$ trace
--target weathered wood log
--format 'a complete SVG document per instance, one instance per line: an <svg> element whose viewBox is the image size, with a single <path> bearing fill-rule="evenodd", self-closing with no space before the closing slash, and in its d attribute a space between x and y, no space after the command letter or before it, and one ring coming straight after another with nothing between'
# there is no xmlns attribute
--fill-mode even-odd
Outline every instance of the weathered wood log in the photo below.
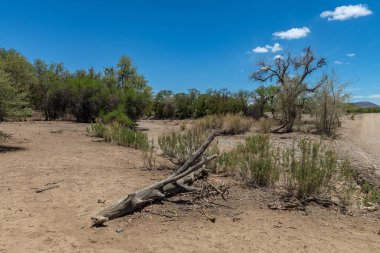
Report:
<svg viewBox="0 0 380 253"><path fill-rule="evenodd" d="M93 222L93 226L98 226L111 219L113 219L132 213L137 210L138 210L155 201L163 199L166 197L174 195L181 192L196 190L196 188L192 187L193 182L205 175L206 172L203 168L204 165L217 157L217 155L210 156L199 161L199 159L213 140L218 134L218 132L213 132L201 146L197 151L193 153L185 163L169 177L153 184L143 189L130 194L127 196L120 199L111 205L102 210L94 217L92 217Z"/></svg>

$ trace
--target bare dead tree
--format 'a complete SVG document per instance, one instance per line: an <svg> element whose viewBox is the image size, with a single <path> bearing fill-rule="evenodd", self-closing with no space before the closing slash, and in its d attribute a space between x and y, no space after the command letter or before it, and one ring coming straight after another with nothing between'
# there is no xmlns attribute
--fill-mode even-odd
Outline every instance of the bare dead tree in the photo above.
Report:
<svg viewBox="0 0 380 253"><path fill-rule="evenodd" d="M301 95L315 92L323 82L319 82L310 87L307 85L306 80L312 73L326 65L326 61L325 58L316 58L313 53L310 47L303 49L304 54L300 57L295 57L288 53L281 57L277 57L271 64L261 60L258 64L259 69L253 73L250 77L252 80L262 83L266 83L273 80L279 88L278 93L280 101L280 109L282 113L282 117L283 125L277 130L284 129L288 132L292 131L295 120L297 116L297 103Z"/></svg>
<svg viewBox="0 0 380 253"><path fill-rule="evenodd" d="M193 191L200 190L195 187L191 186L198 179L205 176L207 173L204 168L204 165L217 157L217 155L212 155L200 160L201 157L216 136L221 133L216 131L209 135L206 141L201 145L199 149L192 154L183 165L167 178L153 184L147 187L130 194L127 196L123 197L109 206L97 213L95 217L92 217L93 223L94 226L98 226L111 219L113 219L132 213L158 200L161 200L167 197L172 196L180 192Z"/></svg>

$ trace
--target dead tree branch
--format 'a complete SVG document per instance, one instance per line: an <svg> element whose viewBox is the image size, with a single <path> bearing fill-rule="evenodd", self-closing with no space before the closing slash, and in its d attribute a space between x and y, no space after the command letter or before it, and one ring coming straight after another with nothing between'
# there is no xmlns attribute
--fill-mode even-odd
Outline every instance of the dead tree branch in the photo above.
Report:
<svg viewBox="0 0 380 253"><path fill-rule="evenodd" d="M127 196L120 199L111 205L102 210L93 218L92 216L93 226L98 226L111 219L113 219L132 213L158 200L161 200L167 197L175 195L181 192L194 191L198 189L190 186L198 179L204 177L207 173L203 167L207 163L211 161L217 157L217 155L213 155L200 160L201 157L216 136L220 134L219 132L213 132L201 146L197 151L193 153L183 165L171 175L167 178L153 184L147 187L130 194Z"/></svg>

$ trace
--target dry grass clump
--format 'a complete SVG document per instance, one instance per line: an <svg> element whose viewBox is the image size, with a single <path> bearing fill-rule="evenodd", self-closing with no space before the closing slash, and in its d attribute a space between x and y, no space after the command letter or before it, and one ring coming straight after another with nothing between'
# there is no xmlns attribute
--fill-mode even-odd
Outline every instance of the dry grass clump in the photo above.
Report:
<svg viewBox="0 0 380 253"><path fill-rule="evenodd" d="M214 130L222 130L226 134L232 135L241 134L250 131L253 124L253 119L243 116L236 114L227 114L225 115L210 115L194 121L193 128L201 131Z"/></svg>
<svg viewBox="0 0 380 253"><path fill-rule="evenodd" d="M259 123L258 121L259 125L259 128L261 133L269 133L271 132L271 128L274 126L274 122L273 119L267 118L260 118Z"/></svg>

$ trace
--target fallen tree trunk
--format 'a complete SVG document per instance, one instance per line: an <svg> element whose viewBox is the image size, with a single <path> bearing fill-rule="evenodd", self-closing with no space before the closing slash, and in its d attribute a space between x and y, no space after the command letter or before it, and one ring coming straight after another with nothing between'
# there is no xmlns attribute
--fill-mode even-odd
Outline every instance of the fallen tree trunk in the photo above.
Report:
<svg viewBox="0 0 380 253"><path fill-rule="evenodd" d="M201 146L198 150L191 155L185 163L170 176L143 189L130 194L128 196L124 197L102 210L94 217L92 217L93 222L93 226L98 226L109 220L117 218L131 213L144 207L149 204L153 203L155 201L163 199L166 197L174 195L181 192L197 190L197 188L191 186L196 180L202 177L207 173L204 168L204 165L217 157L217 155L210 156L199 161L199 159L216 136L219 135L219 132L213 132Z"/></svg>

